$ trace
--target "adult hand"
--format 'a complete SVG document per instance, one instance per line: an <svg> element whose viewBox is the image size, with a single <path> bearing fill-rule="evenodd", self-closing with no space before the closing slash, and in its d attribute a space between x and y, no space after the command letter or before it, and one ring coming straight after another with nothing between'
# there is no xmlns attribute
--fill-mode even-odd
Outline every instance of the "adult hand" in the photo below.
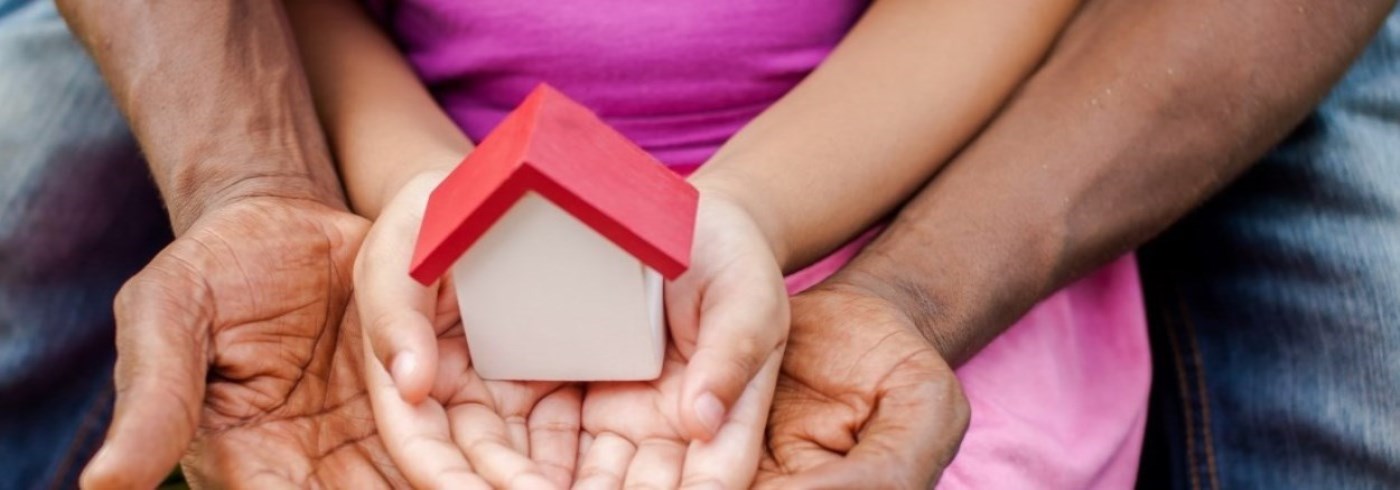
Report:
<svg viewBox="0 0 1400 490"><path fill-rule="evenodd" d="M758 473L757 486L768 488L928 488L953 459L968 424L970 408L951 369L912 324L908 317L891 303L860 290L827 283L792 298L792 331L768 422L767 451Z"/></svg>
<svg viewBox="0 0 1400 490"><path fill-rule="evenodd" d="M373 224L355 267L356 298L370 355L365 365L374 416L388 451L405 476L416 487L447 488L550 488L570 485L578 452L581 395L579 387L572 383L485 381L474 372L450 276L425 287L408 276L413 247L430 193L447 174L447 170L424 172L405 185Z"/></svg>
<svg viewBox="0 0 1400 490"><path fill-rule="evenodd" d="M713 486L732 488L749 486L761 454L763 429L788 328L787 300L781 273L757 226L743 209L716 195L702 192L689 271L665 287L665 302L671 338L661 376L655 381L589 384L583 406L584 449L579 463L578 484L582 488Z"/></svg>
<svg viewBox="0 0 1400 490"><path fill-rule="evenodd" d="M358 325L341 319L350 298L350 267L368 223L348 213L303 199L251 197L208 211L121 290L116 299L117 338L116 409L106 442L82 475L83 488L152 488L166 476L182 455L185 475L198 486L272 488L401 486L403 481L391 465L375 431L361 378Z"/></svg>

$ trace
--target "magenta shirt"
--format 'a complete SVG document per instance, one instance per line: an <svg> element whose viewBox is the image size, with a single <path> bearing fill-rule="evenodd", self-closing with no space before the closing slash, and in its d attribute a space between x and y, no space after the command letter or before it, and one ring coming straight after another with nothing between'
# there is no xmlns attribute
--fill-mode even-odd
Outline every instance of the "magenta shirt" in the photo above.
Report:
<svg viewBox="0 0 1400 490"><path fill-rule="evenodd" d="M450 115L475 142L481 140L536 84L546 81L599 114L603 119L668 165L690 169L702 163L737 130L788 91L825 57L864 10L863 1L825 0L794 12L793 3L776 1L687 0L681 1L526 1L406 0L387 10L397 40L417 72Z"/></svg>
<svg viewBox="0 0 1400 490"><path fill-rule="evenodd" d="M538 83L547 82L596 111L604 120L683 175L701 164L744 125L787 92L826 57L866 8L864 1L845 0L368 0L372 10L382 19L416 71L449 115L475 141L479 141ZM1049 297L957 372L974 410L970 427L955 461L945 473L939 488L1129 488L1134 480L1145 415L1149 370L1145 322L1134 261L1129 255ZM821 280L858 252L864 238L789 278L789 289L798 290Z"/></svg>

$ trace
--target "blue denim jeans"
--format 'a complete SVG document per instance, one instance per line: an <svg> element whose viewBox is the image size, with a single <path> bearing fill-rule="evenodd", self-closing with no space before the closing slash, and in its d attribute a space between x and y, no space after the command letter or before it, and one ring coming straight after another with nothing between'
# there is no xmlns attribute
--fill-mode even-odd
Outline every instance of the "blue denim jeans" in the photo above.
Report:
<svg viewBox="0 0 1400 490"><path fill-rule="evenodd" d="M71 36L49 0L0 0L0 489L75 487L78 473L103 436L112 403L111 370L114 357L112 303L116 290L169 240L168 224L137 148L91 61Z"/></svg>
<svg viewBox="0 0 1400 490"><path fill-rule="evenodd" d="M1400 488L1400 11L1395 11L1372 44L1314 114L1283 143L1243 177L1139 254L1153 330L1155 380L1149 432L1157 430L1144 455L1142 488L1256 488L1323 489Z"/></svg>

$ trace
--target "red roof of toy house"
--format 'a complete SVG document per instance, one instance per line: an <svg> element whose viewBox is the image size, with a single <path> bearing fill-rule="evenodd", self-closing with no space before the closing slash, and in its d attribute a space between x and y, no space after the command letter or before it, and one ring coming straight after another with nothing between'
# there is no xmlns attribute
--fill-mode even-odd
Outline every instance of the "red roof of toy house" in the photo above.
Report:
<svg viewBox="0 0 1400 490"><path fill-rule="evenodd" d="M692 186L606 124L593 113L547 85L540 85L434 190L429 199L409 274L424 285L435 281L527 191L535 191L670 280L687 270L699 194Z"/></svg>

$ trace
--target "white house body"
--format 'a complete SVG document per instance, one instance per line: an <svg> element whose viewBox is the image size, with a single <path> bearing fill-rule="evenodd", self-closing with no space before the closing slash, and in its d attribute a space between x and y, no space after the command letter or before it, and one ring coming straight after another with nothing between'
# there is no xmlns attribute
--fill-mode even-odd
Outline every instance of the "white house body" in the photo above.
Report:
<svg viewBox="0 0 1400 490"><path fill-rule="evenodd" d="M484 378L507 380L647 380L659 377L666 339L661 276L599 233L535 192L526 193L457 260L451 270L474 369Z"/></svg>

